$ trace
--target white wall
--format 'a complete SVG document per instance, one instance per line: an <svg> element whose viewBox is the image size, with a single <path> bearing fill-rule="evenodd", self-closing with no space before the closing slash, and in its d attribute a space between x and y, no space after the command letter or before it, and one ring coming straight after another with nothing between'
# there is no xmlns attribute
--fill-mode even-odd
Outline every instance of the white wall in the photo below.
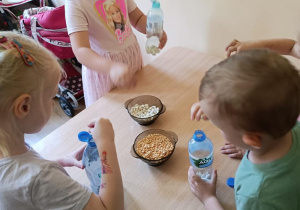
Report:
<svg viewBox="0 0 300 210"><path fill-rule="evenodd" d="M263 39L272 38L289 38L296 39L299 31L300 33L300 0L180 0L160 0L165 17L164 28L168 35L168 42L162 53L167 49L177 46L181 46L203 52L207 52L225 59L225 53L224 48L234 38L241 40ZM146 40L146 36L135 31L143 53L145 65L157 56L147 55L144 48ZM135 0L139 8L146 14L151 6L151 0ZM295 59L289 58L296 66L300 69L300 61Z"/></svg>

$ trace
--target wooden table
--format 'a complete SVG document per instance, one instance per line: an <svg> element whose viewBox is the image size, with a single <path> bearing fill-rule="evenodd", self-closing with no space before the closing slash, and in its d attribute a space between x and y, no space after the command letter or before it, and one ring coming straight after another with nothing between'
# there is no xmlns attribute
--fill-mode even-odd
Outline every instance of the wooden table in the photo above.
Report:
<svg viewBox="0 0 300 210"><path fill-rule="evenodd" d="M220 58L183 48L172 48L153 61L136 74L138 81L137 87L132 90L125 90L115 89L97 101L91 106L84 110L38 143L34 147L42 156L49 159L62 156L71 152L83 145L77 138L78 131L87 130L87 122L96 117L104 117L110 119L115 130L115 141L123 180L125 197L125 208L132 210L143 209L147 210L188 209L203 209L203 205L191 192L187 178L187 173L189 165L188 149L188 142L195 130L200 129L204 131L214 144L214 160L213 167L218 169L217 195L226 209L235 209L234 191L225 184L228 177L233 177L238 166L239 162L221 154L219 148L223 145L224 140L218 128L208 122L190 121L190 106L198 100L198 90L201 79L209 68L221 60ZM163 165L156 167L150 166L138 159L132 157L130 150L137 135L143 131L152 128L158 128L175 132L178 136L178 142L171 158ZM124 101L145 94L153 95L159 98L166 107L166 112L159 117L154 124L147 126L141 126L131 119L124 107ZM89 185L85 172L76 168L66 168L71 177L83 184Z"/></svg>

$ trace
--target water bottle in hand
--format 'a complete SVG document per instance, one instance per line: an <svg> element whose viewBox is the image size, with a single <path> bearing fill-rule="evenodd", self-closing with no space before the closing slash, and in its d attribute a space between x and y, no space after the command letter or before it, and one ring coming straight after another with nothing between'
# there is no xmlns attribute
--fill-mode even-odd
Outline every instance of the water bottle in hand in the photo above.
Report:
<svg viewBox="0 0 300 210"><path fill-rule="evenodd" d="M85 131L83 131L78 134L78 139L83 142L87 142L87 145L83 153L82 161L84 166L85 166L85 170L88 178L90 182L90 186L92 190L95 194L99 194L99 189L100 189L102 169L101 166L101 162L98 151L97 147L93 139L92 135Z"/></svg>
<svg viewBox="0 0 300 210"><path fill-rule="evenodd" d="M152 8L149 11L147 15L147 20L146 33L147 37L146 48L146 52L149 54L155 55L160 52L159 46L160 42L160 38L162 37L163 33L163 20L164 18L162 9L160 7L160 2L154 0L152 4Z"/></svg>
<svg viewBox="0 0 300 210"><path fill-rule="evenodd" d="M196 130L192 138L190 139L188 147L189 152L189 156L190 162L193 167L196 174L201 178L206 181L210 181L212 177L213 170L212 166L213 160L213 146L212 142L208 139L203 131L199 130Z"/></svg>

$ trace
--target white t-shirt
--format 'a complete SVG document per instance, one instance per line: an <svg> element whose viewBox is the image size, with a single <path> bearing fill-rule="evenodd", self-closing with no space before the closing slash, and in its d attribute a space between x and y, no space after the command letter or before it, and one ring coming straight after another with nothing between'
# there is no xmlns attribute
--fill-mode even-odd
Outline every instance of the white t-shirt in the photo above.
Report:
<svg viewBox="0 0 300 210"><path fill-rule="evenodd" d="M1 182L0 189L0 209L2 210L7 209L12 210L23 209L21 210L32 209L83 209L87 203L92 193L87 187L80 184L71 178L69 176L62 166L55 162L43 159L42 157L31 148L29 148L27 152L23 154L6 158L0 160L0 178Z"/></svg>
<svg viewBox="0 0 300 210"><path fill-rule="evenodd" d="M82 31L88 31L91 48L99 54L106 52L118 52L135 43L136 39L131 27L128 13L132 12L136 7L136 3L132 0L83 0L65 0L65 14L68 33L69 34ZM112 15L116 15L116 12L119 18L116 23Z"/></svg>

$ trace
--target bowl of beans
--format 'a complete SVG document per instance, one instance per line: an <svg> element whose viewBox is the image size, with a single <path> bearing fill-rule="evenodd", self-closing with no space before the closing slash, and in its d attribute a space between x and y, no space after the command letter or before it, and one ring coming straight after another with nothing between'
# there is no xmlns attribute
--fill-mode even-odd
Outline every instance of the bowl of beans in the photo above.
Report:
<svg viewBox="0 0 300 210"><path fill-rule="evenodd" d="M128 112L131 118L141 125L149 125L155 122L156 119L162 114L166 111L166 106L162 104L161 100L154 96L148 95L143 95L127 100L124 104L124 105Z"/></svg>
<svg viewBox="0 0 300 210"><path fill-rule="evenodd" d="M151 166L157 166L162 164L166 162L172 155L175 149L176 144L178 140L177 135L171 131L167 131L159 129L150 129L141 133L137 136L133 145L131 149L131 155L136 158L140 159Z"/></svg>

